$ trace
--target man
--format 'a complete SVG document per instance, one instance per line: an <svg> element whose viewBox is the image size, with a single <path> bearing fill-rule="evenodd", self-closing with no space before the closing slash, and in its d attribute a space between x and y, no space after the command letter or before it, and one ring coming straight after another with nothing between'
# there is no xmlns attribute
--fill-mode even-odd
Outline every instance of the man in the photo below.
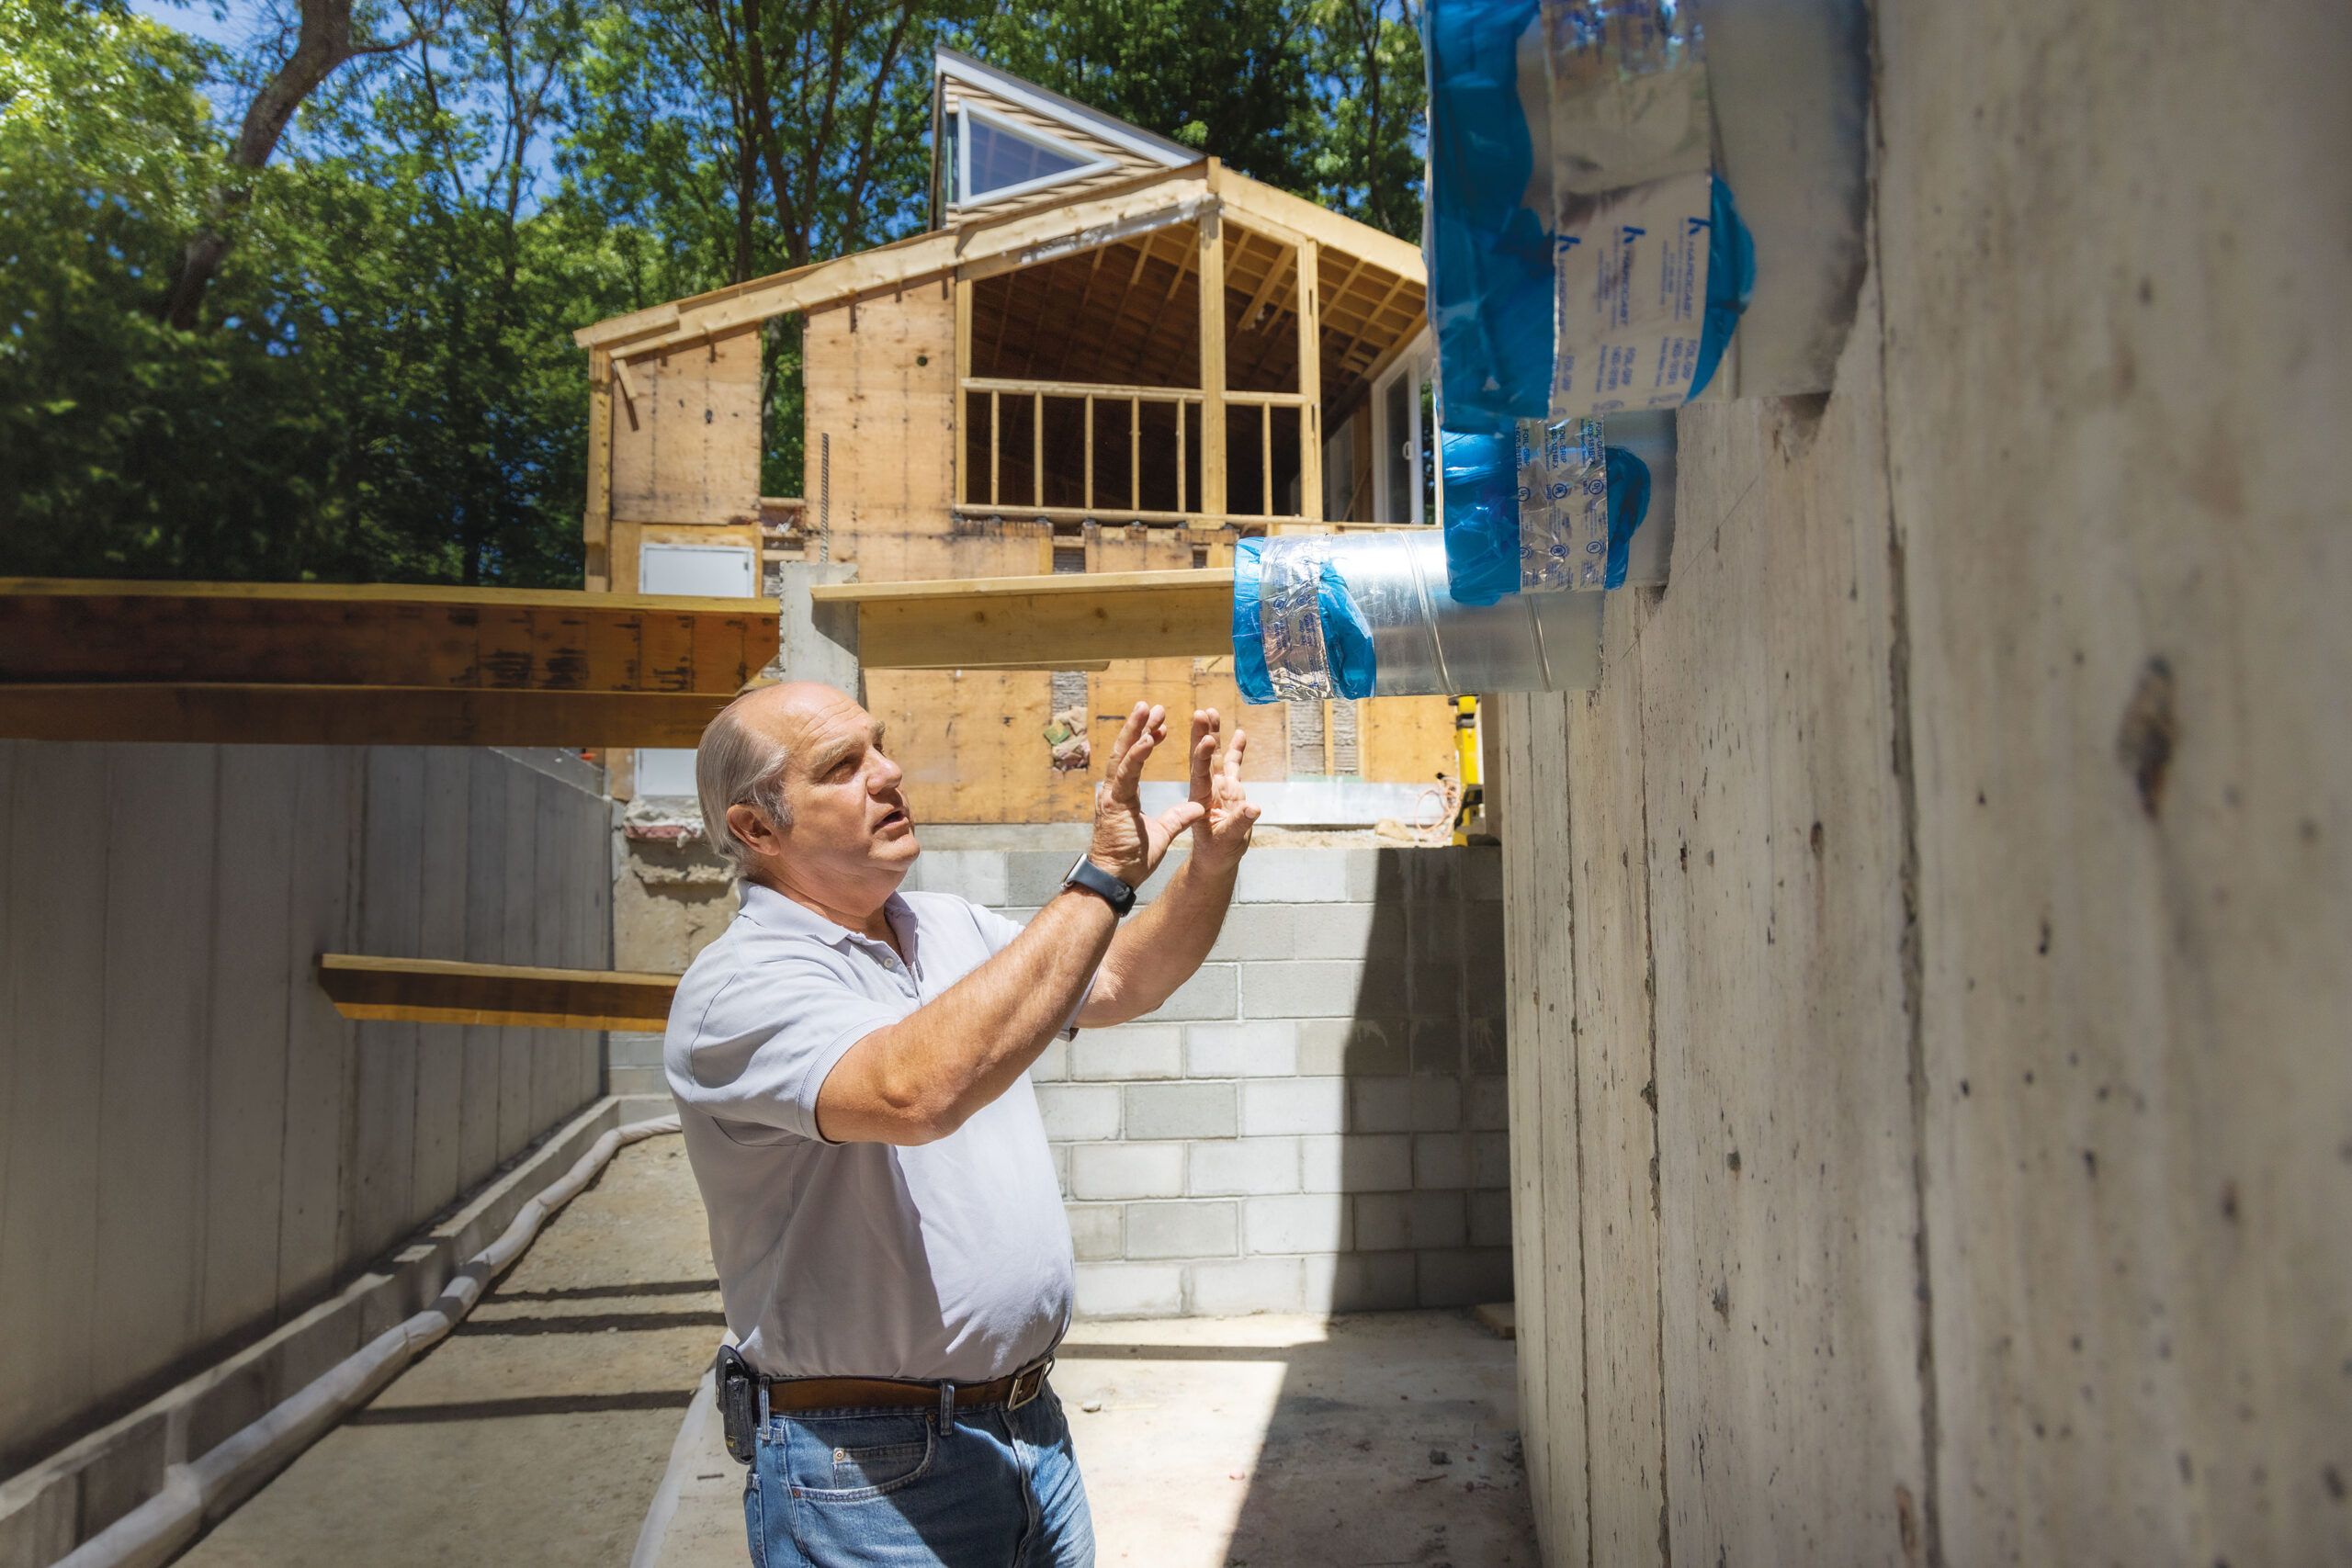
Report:
<svg viewBox="0 0 2352 1568"><path fill-rule="evenodd" d="M1093 1562L1092 1525L1063 1416L1045 1371L1070 1317L1072 1240L1027 1068L1053 1038L1149 1013L1196 969L1217 936L1258 811L1240 785L1241 731L1221 753L1216 711L1193 716L1190 798L1152 818L1137 804L1140 770L1166 736L1165 710L1137 704L1121 729L1098 790L1091 848L1025 929L951 895L897 892L918 852L913 821L878 724L845 694L801 682L746 694L712 720L697 750L697 781L707 832L743 876L741 912L684 976L671 1013L664 1062L706 1207L728 1318L748 1372L746 1524L757 1564L1075 1565ZM1134 894L1187 828L1193 850L1161 897L1122 926Z"/></svg>

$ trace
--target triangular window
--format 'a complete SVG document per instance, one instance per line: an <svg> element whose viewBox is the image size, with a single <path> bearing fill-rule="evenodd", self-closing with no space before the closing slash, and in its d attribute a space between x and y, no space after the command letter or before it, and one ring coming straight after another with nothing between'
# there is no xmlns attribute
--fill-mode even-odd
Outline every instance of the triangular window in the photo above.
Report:
<svg viewBox="0 0 2352 1568"><path fill-rule="evenodd" d="M967 204L1041 187L1111 166L1110 162L1058 139L1017 125L967 101L956 107L957 204Z"/></svg>

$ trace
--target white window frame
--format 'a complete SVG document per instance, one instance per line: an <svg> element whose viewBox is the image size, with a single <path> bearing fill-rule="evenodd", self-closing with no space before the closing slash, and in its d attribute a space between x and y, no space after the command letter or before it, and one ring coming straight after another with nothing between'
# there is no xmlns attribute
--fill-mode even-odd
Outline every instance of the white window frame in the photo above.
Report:
<svg viewBox="0 0 2352 1568"><path fill-rule="evenodd" d="M957 99L951 111L960 117L970 117L957 126L956 176L953 207L960 209L984 203L993 203L1117 169L1118 163L1042 130L1020 123L968 99ZM971 119L985 123L998 131L1079 161L1079 167L998 187L976 196L971 193Z"/></svg>
<svg viewBox="0 0 2352 1568"><path fill-rule="evenodd" d="M1426 327L1374 385L1371 396L1372 439L1374 460L1373 478L1374 522L1388 524L1409 523L1418 526L1435 520L1425 516L1424 488L1442 491L1442 472L1440 465L1430 484L1408 484L1407 516L1396 517L1385 482L1389 457L1402 443L1408 441L1418 464L1425 439L1419 388L1421 379L1435 380L1435 344ZM1391 432L1387 412L1388 390L1401 378L1409 378L1406 431Z"/></svg>

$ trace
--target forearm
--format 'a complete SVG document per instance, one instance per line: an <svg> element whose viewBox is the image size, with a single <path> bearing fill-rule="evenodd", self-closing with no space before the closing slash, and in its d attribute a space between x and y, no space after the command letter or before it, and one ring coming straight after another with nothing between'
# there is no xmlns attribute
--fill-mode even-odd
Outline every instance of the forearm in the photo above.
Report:
<svg viewBox="0 0 2352 1568"><path fill-rule="evenodd" d="M1218 936L1230 902L1238 873L1238 863L1204 867L1195 854L1176 871L1166 892L1128 922L1111 942L1095 994L1080 1021L1092 1026L1125 1021L1156 1010L1199 968Z"/></svg>
<svg viewBox="0 0 2352 1568"><path fill-rule="evenodd" d="M1047 903L1011 943L938 998L863 1043L873 1048L872 1092L867 1104L845 1104L838 1122L830 1117L821 1130L834 1140L876 1139L892 1142L944 1136L1007 1089L1068 1022L1102 960L1117 922L1106 902L1087 892L1064 892Z"/></svg>

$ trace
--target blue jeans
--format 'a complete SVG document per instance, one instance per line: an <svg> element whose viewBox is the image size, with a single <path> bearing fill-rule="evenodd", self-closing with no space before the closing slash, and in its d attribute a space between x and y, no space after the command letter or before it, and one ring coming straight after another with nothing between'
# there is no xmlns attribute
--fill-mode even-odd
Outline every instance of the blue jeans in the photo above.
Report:
<svg viewBox="0 0 2352 1568"><path fill-rule="evenodd" d="M943 1431L938 1410L852 1409L772 1415L761 1428L744 1494L747 1530L755 1568L1091 1568L1095 1557L1091 1515L1062 1407L1050 1387L1016 1410L1000 1404L956 1410L952 1427Z"/></svg>

